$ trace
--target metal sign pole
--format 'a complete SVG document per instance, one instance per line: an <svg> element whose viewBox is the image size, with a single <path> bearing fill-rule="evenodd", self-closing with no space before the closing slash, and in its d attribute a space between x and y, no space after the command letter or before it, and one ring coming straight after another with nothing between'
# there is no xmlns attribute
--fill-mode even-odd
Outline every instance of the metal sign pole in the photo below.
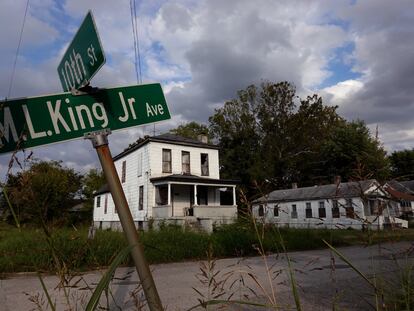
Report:
<svg viewBox="0 0 414 311"><path fill-rule="evenodd" d="M137 230L136 230L131 213L116 170L108 145L108 140L107 136L110 134L110 130L103 130L105 131L90 133L85 135L85 138L91 139L93 146L96 150L118 214L121 224L129 245L134 246L131 250L131 255L135 264L148 304L151 311L164 311L148 264L145 258L142 244L140 242Z"/></svg>

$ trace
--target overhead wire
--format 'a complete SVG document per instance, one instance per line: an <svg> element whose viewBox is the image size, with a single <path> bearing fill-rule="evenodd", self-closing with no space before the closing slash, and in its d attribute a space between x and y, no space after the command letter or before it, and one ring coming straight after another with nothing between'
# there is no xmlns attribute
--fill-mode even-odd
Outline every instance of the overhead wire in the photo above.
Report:
<svg viewBox="0 0 414 311"><path fill-rule="evenodd" d="M137 83L143 84L142 83L141 59L139 45L139 35L138 31L137 14L136 10L137 12L136 0L130 0L130 7L131 19L133 36L134 46L134 50L135 58L134 60Z"/></svg>
<svg viewBox="0 0 414 311"><path fill-rule="evenodd" d="M138 84L142 84L142 73L141 58L140 51L139 36L139 32L137 14L137 9L136 0L130 0L130 9L131 19L132 29L134 48L134 53L135 57L134 61L136 78ZM154 123L153 136L155 136L155 125ZM143 135L145 135L145 125L143 128Z"/></svg>
<svg viewBox="0 0 414 311"><path fill-rule="evenodd" d="M12 71L9 84L6 100L10 98L13 85L14 81L15 71L16 73L17 62L19 54L23 36L29 5L29 0L27 0L21 29L20 30L19 39L15 54L15 58L13 64ZM9 163L9 170L7 174L9 174L12 166L15 160L19 161L14 152L11 159ZM23 167L19 164L22 169L25 170L26 166L26 161L28 160L26 157L26 153L24 149L23 150Z"/></svg>
<svg viewBox="0 0 414 311"><path fill-rule="evenodd" d="M11 94L12 87L13 85L16 68L17 62L18 57L22 40L25 24L30 0L27 0L25 10L22 26L20 32L18 44L15 55L15 59L13 65L11 77L8 90L7 97L5 98L9 98Z"/></svg>

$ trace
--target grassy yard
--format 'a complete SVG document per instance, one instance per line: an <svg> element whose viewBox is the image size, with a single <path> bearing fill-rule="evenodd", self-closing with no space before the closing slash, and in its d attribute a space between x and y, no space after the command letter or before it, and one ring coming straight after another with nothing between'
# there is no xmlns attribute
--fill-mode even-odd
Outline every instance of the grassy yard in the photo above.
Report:
<svg viewBox="0 0 414 311"><path fill-rule="evenodd" d="M273 227L261 227L256 230L250 223L238 223L220 228L211 234L193 232L184 230L180 227L168 226L159 231L141 232L141 238L144 245L147 259L151 263L173 262L187 260L197 260L206 258L206 252L210 244L215 257L247 256L258 255L258 249L260 245L259 236L265 252L275 252L282 251L282 241L287 250L305 250L326 247L322 240L323 238L335 246L366 244L388 241L414 240L414 229L374 232L364 232L353 230L295 229L277 229ZM54 229L51 237L48 241L40 228L24 228L20 231L11 226L0 224L0 273L9 273L27 271L55 271L53 257L54 253L68 269L78 271L94 269L107 266L111 260L126 244L123 233L107 231L97 231L95 238L91 240L87 240L87 228L64 228ZM128 259L124 264L133 264Z"/></svg>

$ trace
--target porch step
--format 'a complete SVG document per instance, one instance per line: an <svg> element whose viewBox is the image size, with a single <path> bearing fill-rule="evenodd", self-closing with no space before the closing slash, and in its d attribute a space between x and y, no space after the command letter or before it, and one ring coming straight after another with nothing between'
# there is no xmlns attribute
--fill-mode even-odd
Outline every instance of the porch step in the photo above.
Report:
<svg viewBox="0 0 414 311"><path fill-rule="evenodd" d="M200 232L205 231L205 230L202 226L200 222L196 217L192 216L187 216L185 219L185 224L186 228L188 228L193 231Z"/></svg>

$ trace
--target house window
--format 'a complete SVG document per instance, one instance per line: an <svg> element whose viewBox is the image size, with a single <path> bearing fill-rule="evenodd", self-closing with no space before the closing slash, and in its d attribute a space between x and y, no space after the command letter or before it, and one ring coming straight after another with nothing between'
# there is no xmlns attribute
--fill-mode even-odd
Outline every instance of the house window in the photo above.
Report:
<svg viewBox="0 0 414 311"><path fill-rule="evenodd" d="M351 199L346 199L346 207L345 205L346 213L346 217L349 218L353 218L355 217L353 204L353 200Z"/></svg>
<svg viewBox="0 0 414 311"><path fill-rule="evenodd" d="M209 165L208 154L204 153L201 153L201 175L204 176L209 176Z"/></svg>
<svg viewBox="0 0 414 311"><path fill-rule="evenodd" d="M208 205L208 188L205 186L197 186L197 204L200 205Z"/></svg>
<svg viewBox="0 0 414 311"><path fill-rule="evenodd" d="M274 217L279 217L279 207L275 205L273 211Z"/></svg>
<svg viewBox="0 0 414 311"><path fill-rule="evenodd" d="M101 196L97 196L96 205L96 206L98 209L101 205Z"/></svg>
<svg viewBox="0 0 414 311"><path fill-rule="evenodd" d="M144 229L143 222L144 221L138 221L138 224L137 229L141 231Z"/></svg>
<svg viewBox="0 0 414 311"><path fill-rule="evenodd" d="M162 152L162 172L165 173L170 173L172 172L171 159L171 149L163 149Z"/></svg>
<svg viewBox="0 0 414 311"><path fill-rule="evenodd" d="M401 200L400 202L400 206L402 207L411 208L412 206L412 202L410 201L405 200Z"/></svg>
<svg viewBox="0 0 414 311"><path fill-rule="evenodd" d="M123 161L122 164L122 168L121 181L123 184L126 180L126 161Z"/></svg>
<svg viewBox="0 0 414 311"><path fill-rule="evenodd" d="M107 214L107 210L108 200L108 195L105 195L104 208L104 214Z"/></svg>
<svg viewBox="0 0 414 311"><path fill-rule="evenodd" d="M156 201L157 205L167 205L168 203L168 185L157 186L158 192L157 200Z"/></svg>
<svg viewBox="0 0 414 311"><path fill-rule="evenodd" d="M320 201L319 204L318 215L319 213L319 218L326 218L326 211L324 201Z"/></svg>
<svg viewBox="0 0 414 311"><path fill-rule="evenodd" d="M294 203L292 206L291 217L292 218L294 219L298 218L297 209L296 203L295 205Z"/></svg>
<svg viewBox="0 0 414 311"><path fill-rule="evenodd" d="M144 186L139 186L139 203L138 210L143 210L143 202L144 190Z"/></svg>
<svg viewBox="0 0 414 311"><path fill-rule="evenodd" d="M336 200L332 200L332 217L335 218L340 218L340 214L339 210L338 201Z"/></svg>
<svg viewBox="0 0 414 311"><path fill-rule="evenodd" d="M259 205L258 214L258 216L262 217L263 215L264 217L264 209L263 205Z"/></svg>
<svg viewBox="0 0 414 311"><path fill-rule="evenodd" d="M137 175L138 177L142 176L142 153L140 153L138 154L137 165Z"/></svg>
<svg viewBox="0 0 414 311"><path fill-rule="evenodd" d="M182 151L182 173L185 174L190 174L190 152L184 151Z"/></svg>
<svg viewBox="0 0 414 311"><path fill-rule="evenodd" d="M308 202L306 204L306 218L312 218L312 211L311 204L312 203Z"/></svg>

